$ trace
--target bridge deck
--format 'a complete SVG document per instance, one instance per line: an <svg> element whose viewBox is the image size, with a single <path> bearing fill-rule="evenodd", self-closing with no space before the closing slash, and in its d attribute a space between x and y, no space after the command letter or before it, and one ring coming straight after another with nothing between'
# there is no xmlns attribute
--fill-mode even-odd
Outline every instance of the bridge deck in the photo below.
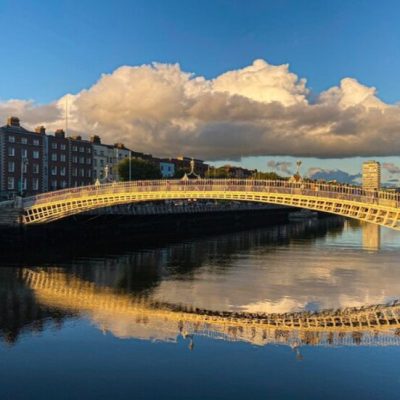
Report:
<svg viewBox="0 0 400 400"><path fill-rule="evenodd" d="M43 194L23 199L22 205L24 212L23 223L27 224L46 223L80 213L98 208L137 202L149 201L183 199L214 199L257 202L297 207L340 215L385 226L393 229L400 230L400 201L399 194L386 191L366 191L359 187L353 187L342 185L320 184L304 182L292 183L281 180L242 180L226 179L222 180L204 179L197 180L169 180L124 182L67 189Z"/></svg>

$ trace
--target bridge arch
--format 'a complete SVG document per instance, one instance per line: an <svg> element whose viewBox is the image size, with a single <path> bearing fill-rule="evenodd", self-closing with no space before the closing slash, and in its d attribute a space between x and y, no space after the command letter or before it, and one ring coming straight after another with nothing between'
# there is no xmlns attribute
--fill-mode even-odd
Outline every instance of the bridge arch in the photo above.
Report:
<svg viewBox="0 0 400 400"><path fill-rule="evenodd" d="M139 202L186 199L209 199L254 202L296 207L339 215L373 223L391 228L400 231L400 201L399 194L386 191L366 191L361 188L342 185L322 184L303 182L292 183L284 180L278 180L198 179L193 180L167 180L122 182L66 189L47 193L23 199L22 205L24 213L23 218L23 223L29 225L54 221L87 211L110 206Z"/></svg>

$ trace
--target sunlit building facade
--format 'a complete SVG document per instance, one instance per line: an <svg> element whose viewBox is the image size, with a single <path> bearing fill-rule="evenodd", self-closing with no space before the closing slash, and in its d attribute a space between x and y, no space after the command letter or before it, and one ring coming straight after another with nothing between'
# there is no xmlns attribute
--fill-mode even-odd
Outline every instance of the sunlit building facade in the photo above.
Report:
<svg viewBox="0 0 400 400"><path fill-rule="evenodd" d="M381 186L381 167L379 162L375 161L367 161L363 163L362 170L362 185L364 189L369 190L379 190Z"/></svg>

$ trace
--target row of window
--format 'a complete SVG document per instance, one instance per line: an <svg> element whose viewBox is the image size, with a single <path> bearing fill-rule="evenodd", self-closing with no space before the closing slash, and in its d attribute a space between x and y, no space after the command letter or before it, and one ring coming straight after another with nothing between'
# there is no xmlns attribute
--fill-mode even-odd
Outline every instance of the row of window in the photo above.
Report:
<svg viewBox="0 0 400 400"><path fill-rule="evenodd" d="M16 137L11 135L8 136L8 141L11 143L16 143ZM28 138L26 137L21 137L21 144L28 144ZM40 144L40 140L38 139L33 139L32 144L36 146L39 146Z"/></svg>
<svg viewBox="0 0 400 400"><path fill-rule="evenodd" d="M7 185L8 189L9 190L13 190L17 189L17 185L18 183L20 187L21 180L13 177L8 177ZM38 191L39 189L39 179L37 178L32 178L31 183L31 187L33 191ZM25 176L22 181L22 190L27 190L27 179ZM19 186L18 189L20 189Z"/></svg>
<svg viewBox="0 0 400 400"><path fill-rule="evenodd" d="M72 156L72 162L74 163L78 163L78 157L76 156ZM88 165L92 165L92 159L90 158L86 158L86 164ZM84 164L85 162L85 158L83 157L79 157L79 163Z"/></svg>
<svg viewBox="0 0 400 400"><path fill-rule="evenodd" d="M8 147L8 156L12 157L16 155L16 151L14 147ZM33 150L32 153L32 158L35 159L39 159L40 153L38 150ZM21 152L21 157L24 158L28 158L28 149L22 149Z"/></svg>
<svg viewBox="0 0 400 400"><path fill-rule="evenodd" d="M8 164L8 172L11 173L15 172L16 166L15 162L13 161L9 161ZM32 166L32 173L39 173L39 164L35 163L33 163ZM23 173L27 173L28 165L29 164L23 163L22 166Z"/></svg>
<svg viewBox="0 0 400 400"><path fill-rule="evenodd" d="M54 142L51 144L51 148L53 149L57 149L60 148L60 150L66 150L66 144L62 143L59 146L58 143Z"/></svg>
<svg viewBox="0 0 400 400"><path fill-rule="evenodd" d="M86 174L84 168L77 169L79 168L73 167L71 171L73 177L77 177L78 175L83 178L85 177L90 178L92 177L92 172L90 169L86 170Z"/></svg>
<svg viewBox="0 0 400 400"><path fill-rule="evenodd" d="M54 161L58 161L58 154L56 153L52 153L51 156L51 160ZM59 157L61 162L65 162L66 160L66 154L63 153L59 155L61 156Z"/></svg>
<svg viewBox="0 0 400 400"><path fill-rule="evenodd" d="M78 146L74 145L72 147L72 151L76 151L75 152L79 150L79 152L85 152L85 147L81 146L80 145L78 149ZM89 154L91 154L91 147L86 147L86 152Z"/></svg>

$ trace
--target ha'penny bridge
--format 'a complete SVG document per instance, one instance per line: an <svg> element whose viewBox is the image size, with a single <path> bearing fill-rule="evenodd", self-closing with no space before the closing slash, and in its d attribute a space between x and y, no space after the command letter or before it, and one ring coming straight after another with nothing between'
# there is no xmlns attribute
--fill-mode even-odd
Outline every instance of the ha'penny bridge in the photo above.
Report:
<svg viewBox="0 0 400 400"><path fill-rule="evenodd" d="M134 203L170 200L204 199L253 202L295 207L333 214L373 223L400 231L400 194L387 191L368 191L358 187L351 187L343 185L310 183L306 182L292 182L281 180L259 180L249 179L245 180L229 179L189 179L187 180L165 180L120 182L67 189L46 193L31 197L21 198L15 202L14 208L19 210L19 223L26 225L43 224L58 220L81 213L106 207ZM6 216L6 208L2 207L1 213Z"/></svg>
<svg viewBox="0 0 400 400"><path fill-rule="evenodd" d="M45 306L69 312L86 315L103 330L110 331L116 335L146 339L171 340L180 335L192 337L196 335L234 341L244 341L259 345L274 343L288 344L292 346L313 345L400 345L400 303L394 302L388 304L314 312L274 313L268 314L237 312L221 312L202 309L196 309L138 298L67 274L61 269L56 268L51 270L33 269L23 269L22 276L26 285L33 291L38 302ZM122 325L127 327L122 334L120 329Z"/></svg>

